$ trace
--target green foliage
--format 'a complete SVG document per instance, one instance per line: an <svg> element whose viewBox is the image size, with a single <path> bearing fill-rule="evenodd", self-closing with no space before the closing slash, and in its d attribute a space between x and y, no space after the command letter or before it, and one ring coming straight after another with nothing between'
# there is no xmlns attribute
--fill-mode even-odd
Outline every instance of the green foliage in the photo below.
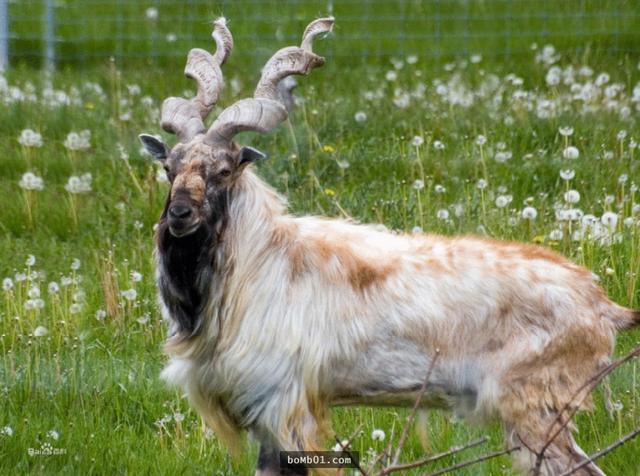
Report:
<svg viewBox="0 0 640 476"><path fill-rule="evenodd" d="M64 70L48 78L28 69L12 70L2 91L0 147L0 278L11 278L12 289L0 290L0 432L0 473L50 474L159 473L251 474L257 452L253 445L234 463L178 393L166 389L158 377L164 361L161 348L166 331L156 307L152 260L153 226L161 211L169 186L158 179L158 166L142 155L136 137L139 132L159 133L158 110L162 98L190 87L177 70L119 71L111 64L84 71ZM532 60L512 71L492 61L454 63L444 71L433 71L424 59L399 58L403 67L362 65L346 71L331 63L300 83L301 105L287 124L269 136L243 135L238 140L270 153L258 172L289 198L293 212L352 217L409 233L415 228L448 235L475 233L551 246L599 275L612 298L624 305L639 307L640 237L637 183L639 179L637 103L630 99L638 79L637 58L563 57L561 67L575 65L575 83L593 82L602 70L612 75L586 113L583 101L570 98L570 85L544 83L549 67ZM640 424L636 362L619 369L611 379L614 398L622 404L610 420L599 392L595 411L578 416L579 442L590 453ZM405 409L346 409L334 410L335 434L345 438L362 422L365 429L354 445L364 455L384 448L369 435L375 427L397 436L406 415ZM435 413L428 415L428 450L436 452L483 434L492 436L489 445L443 461L441 466L503 446L500 427L476 428ZM601 460L609 474L636 475L640 444L635 440ZM232 62L224 74L239 81L224 94L223 106L252 91L253 78ZM470 469L462 474L511 474L510 459L503 457ZM72 151L64 145L70 131L90 130L89 148ZM69 177L91 173L91 192L71 193ZM598 227L557 217L579 207L583 214L594 214ZM42 147L20 146L18 138L27 127L42 134ZM28 191L18 185L28 170L43 179L43 189ZM39 449L44 442L67 451L62 456L29 456L28 448ZM410 437L403 459L407 461L425 454L415 436ZM638 344L639 331L620 336L618 354ZM603 90L613 81L624 87L609 105ZM36 100L9 101L14 86ZM564 197L568 189L580 192L580 202L571 205ZM562 157L568 144L579 148L577 160ZM616 212L617 222L613 227L601 221L605 212ZM521 217L525 205L537 209L534 221ZM588 63L595 72L592 77L579 76L578 69ZM541 101L555 103L553 114L545 116ZM560 170L575 170L575 178L562 180ZM566 137L558 133L561 126L572 126L574 133ZM454 104L470 91L473 104ZM520 90L530 95L518 100Z"/></svg>

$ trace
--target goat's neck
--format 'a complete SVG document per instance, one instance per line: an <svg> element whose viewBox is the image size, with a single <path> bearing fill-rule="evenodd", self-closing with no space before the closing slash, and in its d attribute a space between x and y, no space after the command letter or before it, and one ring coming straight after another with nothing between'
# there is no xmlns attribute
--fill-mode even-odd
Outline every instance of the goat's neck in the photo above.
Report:
<svg viewBox="0 0 640 476"><path fill-rule="evenodd" d="M238 181L234 190L229 210L228 225L223 241L224 260L238 272L259 266L263 258L269 253L283 224L287 220L286 209L286 200L267 184L263 181L251 170L245 170L243 174Z"/></svg>

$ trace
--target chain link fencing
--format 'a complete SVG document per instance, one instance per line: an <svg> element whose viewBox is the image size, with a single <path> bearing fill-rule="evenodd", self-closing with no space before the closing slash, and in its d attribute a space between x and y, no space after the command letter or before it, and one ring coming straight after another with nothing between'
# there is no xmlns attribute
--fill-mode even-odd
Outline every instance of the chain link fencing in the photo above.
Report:
<svg viewBox="0 0 640 476"><path fill-rule="evenodd" d="M0 0L0 57L0 64L16 65L24 63L35 66L91 65L113 58L122 65L182 63L189 47L212 45L210 37L212 19L221 15L227 17L236 42L236 55L259 64L276 49L284 45L298 42L303 28L310 19L322 15L333 14L337 20L333 39L320 46L321 53L341 63L386 61L396 56L416 55L435 63L474 54L499 60L516 60L530 51L532 43L550 43L565 52L637 57L640 52L640 0L344 0L332 2L312 0L237 0L222 1L201 0Z"/></svg>

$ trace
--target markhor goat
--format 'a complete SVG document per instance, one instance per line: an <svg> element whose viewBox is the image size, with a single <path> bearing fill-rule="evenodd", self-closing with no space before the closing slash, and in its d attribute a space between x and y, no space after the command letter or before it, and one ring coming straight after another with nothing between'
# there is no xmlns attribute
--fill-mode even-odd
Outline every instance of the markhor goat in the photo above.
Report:
<svg viewBox="0 0 640 476"><path fill-rule="evenodd" d="M522 446L515 459L526 469L531 467L559 410L572 399L578 388L609 361L617 331L640 323L640 314L610 302L589 271L544 248L483 238L392 234L346 221L287 215L285 199L258 177L250 164L265 156L253 148L236 146L232 138L241 131L269 132L288 117L277 91L279 82L291 74L307 74L325 60L311 51L313 38L332 29L332 17L313 21L306 29L301 46L281 49L267 62L253 98L242 99L224 110L207 130L203 122L217 100L223 83L220 68L232 49L232 39L223 19L216 21L213 36L218 46L215 55L196 48L190 52L185 74L198 82L198 94L194 99L168 98L162 106L162 128L177 135L181 142L169 150L157 137L140 135L145 147L165 165L172 187L157 229L157 280L163 310L171 325L166 350L171 359L161 376L181 387L208 424L234 449L243 430L249 430L261 443L257 474L280 474L278 450L321 450L328 427L328 408L333 405L412 405L438 349L423 402L427 406L447 408L476 422L500 417L511 441ZM544 453L543 474L557 474L586 458L567 428L563 430ZM603 474L592 462L578 474Z"/></svg>

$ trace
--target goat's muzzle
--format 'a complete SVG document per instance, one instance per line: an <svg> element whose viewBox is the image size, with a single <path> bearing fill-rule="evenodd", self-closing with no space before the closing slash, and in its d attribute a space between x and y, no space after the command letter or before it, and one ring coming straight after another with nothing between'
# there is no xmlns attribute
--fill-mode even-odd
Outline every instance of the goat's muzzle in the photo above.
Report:
<svg viewBox="0 0 640 476"><path fill-rule="evenodd" d="M192 205L188 203L179 202L171 205L168 210L168 221L170 233L175 237L180 238L194 233L200 226L200 220L196 211Z"/></svg>

